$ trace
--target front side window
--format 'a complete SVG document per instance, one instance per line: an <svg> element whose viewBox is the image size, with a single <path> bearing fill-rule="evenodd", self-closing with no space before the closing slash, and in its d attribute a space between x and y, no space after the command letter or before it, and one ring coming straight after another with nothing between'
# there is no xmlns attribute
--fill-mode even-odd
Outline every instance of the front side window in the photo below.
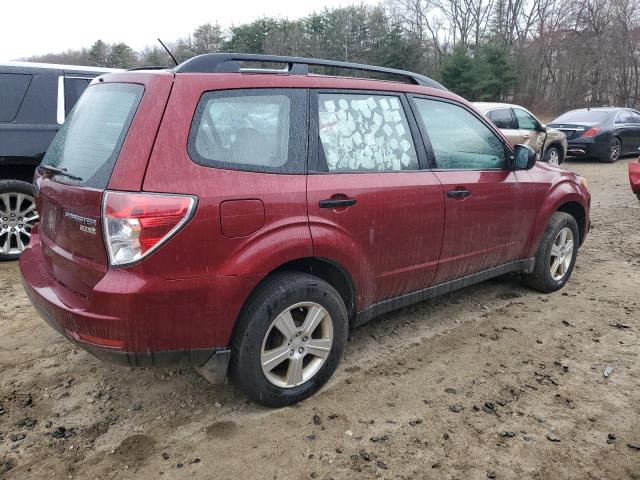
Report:
<svg viewBox="0 0 640 480"><path fill-rule="evenodd" d="M306 146L306 126L304 104L307 93L297 90L263 90L255 89L208 92L203 95L197 108L189 140L189 153L195 162L202 165L241 170L292 173L300 173L304 165Z"/></svg>
<svg viewBox="0 0 640 480"><path fill-rule="evenodd" d="M518 124L518 128L524 130L530 130L532 131L538 129L538 123L536 119L531 115L525 111L518 108L514 108L514 113L517 119Z"/></svg>
<svg viewBox="0 0 640 480"><path fill-rule="evenodd" d="M487 113L488 118L493 121L496 126L501 129L514 129L518 128L515 123L514 119L509 108L505 108L503 109L499 109L493 110Z"/></svg>
<svg viewBox="0 0 640 480"><path fill-rule="evenodd" d="M465 108L448 102L419 98L415 98L419 118L422 122L430 141L435 156L436 164L439 169L458 169L485 170L504 169L508 168L504 145L499 137L487 126Z"/></svg>
<svg viewBox="0 0 640 480"><path fill-rule="evenodd" d="M331 172L388 171L415 170L419 168L416 152L410 130L401 101L398 97L386 95L353 94L337 93L325 94L321 93L318 97L320 152L320 169Z"/></svg>

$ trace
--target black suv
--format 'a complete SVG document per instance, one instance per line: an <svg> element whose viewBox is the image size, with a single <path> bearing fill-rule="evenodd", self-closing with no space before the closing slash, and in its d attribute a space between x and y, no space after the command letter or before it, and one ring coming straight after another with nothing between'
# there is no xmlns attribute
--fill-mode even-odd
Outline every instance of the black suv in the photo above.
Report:
<svg viewBox="0 0 640 480"><path fill-rule="evenodd" d="M100 74L114 71L113 69L20 62L0 62L0 260L16 259L29 241L31 226L39 219L35 208L32 183L33 174L65 118L91 80Z"/></svg>

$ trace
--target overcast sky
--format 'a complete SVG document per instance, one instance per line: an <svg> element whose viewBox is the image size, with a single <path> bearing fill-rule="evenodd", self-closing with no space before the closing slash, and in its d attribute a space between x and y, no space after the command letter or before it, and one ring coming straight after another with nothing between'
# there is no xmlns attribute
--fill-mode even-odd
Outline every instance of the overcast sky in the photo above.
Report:
<svg viewBox="0 0 640 480"><path fill-rule="evenodd" d="M198 25L209 22L218 22L225 28L250 21L263 16L273 16L294 19L324 8L364 3L377 4L379 0L223 0L213 1L179 0L175 1L125 0L92 1L82 0L24 0L20 1L0 0L0 60L14 60L29 56L87 47L99 38L107 42L123 41L137 50L156 43L157 36L167 42L186 36Z"/></svg>

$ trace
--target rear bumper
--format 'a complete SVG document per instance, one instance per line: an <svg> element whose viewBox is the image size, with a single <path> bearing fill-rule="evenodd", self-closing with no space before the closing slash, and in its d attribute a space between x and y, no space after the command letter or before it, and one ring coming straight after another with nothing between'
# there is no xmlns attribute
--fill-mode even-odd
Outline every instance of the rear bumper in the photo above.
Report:
<svg viewBox="0 0 640 480"><path fill-rule="evenodd" d="M573 142L569 141L567 148L567 157L598 158L607 154L606 144L587 142Z"/></svg>
<svg viewBox="0 0 640 480"><path fill-rule="evenodd" d="M99 359L125 366L189 366L215 368L216 372L209 371L211 377L224 378L229 357L228 344L235 321L244 300L259 279L252 276L224 277L212 277L182 280L168 280L160 277L141 264L130 269L109 269L104 277L96 284L88 297L71 294L45 268L38 234L35 234L30 245L21 255L20 266L24 288L34 307L48 324L67 338Z"/></svg>

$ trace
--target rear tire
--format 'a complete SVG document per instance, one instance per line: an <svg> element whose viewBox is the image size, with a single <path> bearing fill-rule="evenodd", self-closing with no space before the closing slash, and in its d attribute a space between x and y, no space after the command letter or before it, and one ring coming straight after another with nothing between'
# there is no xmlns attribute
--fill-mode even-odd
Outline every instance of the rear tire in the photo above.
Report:
<svg viewBox="0 0 640 480"><path fill-rule="evenodd" d="M343 300L335 289L323 280L308 274L296 272L282 272L274 275L256 289L241 312L232 342L229 375L235 386L253 401L269 407L281 407L293 404L312 395L320 389L333 374L343 354L348 334L348 315ZM312 318L319 318L314 327ZM307 331L306 326L312 329Z"/></svg>
<svg viewBox="0 0 640 480"><path fill-rule="evenodd" d="M614 163L620 158L621 152L621 142L617 137L613 137L610 141L608 145L607 150L604 156L599 159L600 162L605 163Z"/></svg>
<svg viewBox="0 0 640 480"><path fill-rule="evenodd" d="M570 277L575 264L579 243L579 231L577 223L574 217L564 212L555 212L550 219L542 238L536 254L533 273L522 275L524 283L532 288L545 293L557 291L565 285ZM571 249L568 248L568 241L572 242Z"/></svg>
<svg viewBox="0 0 640 480"><path fill-rule="evenodd" d="M34 199L35 193L32 184L17 180L1 180L0 185L0 261L6 261L17 260L22 252L29 242L31 228L38 220L37 212L31 207L35 205Z"/></svg>

